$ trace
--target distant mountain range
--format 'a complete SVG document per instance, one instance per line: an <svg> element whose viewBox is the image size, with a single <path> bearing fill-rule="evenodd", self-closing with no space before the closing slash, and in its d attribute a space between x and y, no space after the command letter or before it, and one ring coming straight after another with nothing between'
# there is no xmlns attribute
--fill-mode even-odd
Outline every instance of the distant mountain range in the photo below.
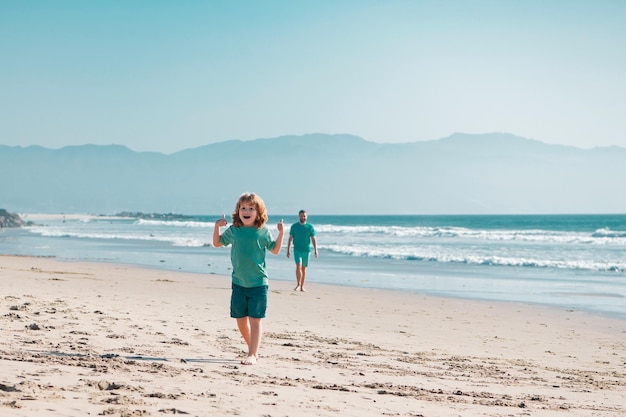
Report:
<svg viewBox="0 0 626 417"><path fill-rule="evenodd" d="M271 214L295 214L301 207L318 214L486 214L569 213L626 213L626 149L619 147L600 147L588 150L567 146L551 145L509 134L492 133L479 135L457 134L439 140L401 144L383 144L370 142L356 136L316 134L244 141L227 141L181 151L170 155L148 152L134 152L123 146L70 146L56 150L36 146L26 147L0 146L0 207L15 212L110 214L125 211L194 214L230 214L239 195L247 191L256 192L264 198Z"/></svg>

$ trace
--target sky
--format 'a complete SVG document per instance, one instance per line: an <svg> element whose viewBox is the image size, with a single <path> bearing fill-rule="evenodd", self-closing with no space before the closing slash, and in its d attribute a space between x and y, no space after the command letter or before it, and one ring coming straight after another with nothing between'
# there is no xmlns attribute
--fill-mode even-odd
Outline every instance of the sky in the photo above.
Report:
<svg viewBox="0 0 626 417"><path fill-rule="evenodd" d="M509 133L547 143L588 148L626 144L626 0L466 0L393 0L239 1L89 0L0 0L0 144L12 146L38 145L55 149L70 145L119 144L135 150L169 153L233 139L245 140L312 133L353 134L375 143L399 143L441 139L455 133Z"/></svg>

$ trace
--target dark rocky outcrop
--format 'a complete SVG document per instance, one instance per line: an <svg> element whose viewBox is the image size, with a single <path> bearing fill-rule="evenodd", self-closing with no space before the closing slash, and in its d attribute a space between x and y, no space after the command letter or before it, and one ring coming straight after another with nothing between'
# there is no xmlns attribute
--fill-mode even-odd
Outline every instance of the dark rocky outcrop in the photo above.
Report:
<svg viewBox="0 0 626 417"><path fill-rule="evenodd" d="M16 213L11 213L4 209L0 209L0 228L21 227L28 224L22 220L19 215L15 214Z"/></svg>
<svg viewBox="0 0 626 417"><path fill-rule="evenodd" d="M162 220L166 221L181 220L181 221L193 219L193 216L171 213L154 213L132 212L128 212L126 211L124 212L115 213L114 216L119 217L135 218L139 219L156 220Z"/></svg>

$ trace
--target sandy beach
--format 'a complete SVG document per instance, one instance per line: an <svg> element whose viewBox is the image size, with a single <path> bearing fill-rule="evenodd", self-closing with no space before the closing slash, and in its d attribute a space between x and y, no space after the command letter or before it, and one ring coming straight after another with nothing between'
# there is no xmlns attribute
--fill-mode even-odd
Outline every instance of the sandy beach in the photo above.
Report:
<svg viewBox="0 0 626 417"><path fill-rule="evenodd" d="M229 313L230 277L160 271L113 264L59 262L51 258L0 256L0 415L5 416L155 416L173 414L197 416L567 416L622 416L626 414L626 321L572 311L509 303L475 302L379 290L309 284L307 293L294 292L292 282L271 281L268 316L265 320L259 363L251 367L239 364L246 348Z"/></svg>

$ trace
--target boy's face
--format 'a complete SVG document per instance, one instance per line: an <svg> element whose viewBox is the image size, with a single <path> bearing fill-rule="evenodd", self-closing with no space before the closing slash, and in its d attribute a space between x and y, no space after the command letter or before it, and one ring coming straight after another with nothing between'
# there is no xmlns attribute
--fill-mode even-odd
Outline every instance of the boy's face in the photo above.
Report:
<svg viewBox="0 0 626 417"><path fill-rule="evenodd" d="M239 216L244 226L253 226L257 217L256 205L251 203L241 203L239 210Z"/></svg>

